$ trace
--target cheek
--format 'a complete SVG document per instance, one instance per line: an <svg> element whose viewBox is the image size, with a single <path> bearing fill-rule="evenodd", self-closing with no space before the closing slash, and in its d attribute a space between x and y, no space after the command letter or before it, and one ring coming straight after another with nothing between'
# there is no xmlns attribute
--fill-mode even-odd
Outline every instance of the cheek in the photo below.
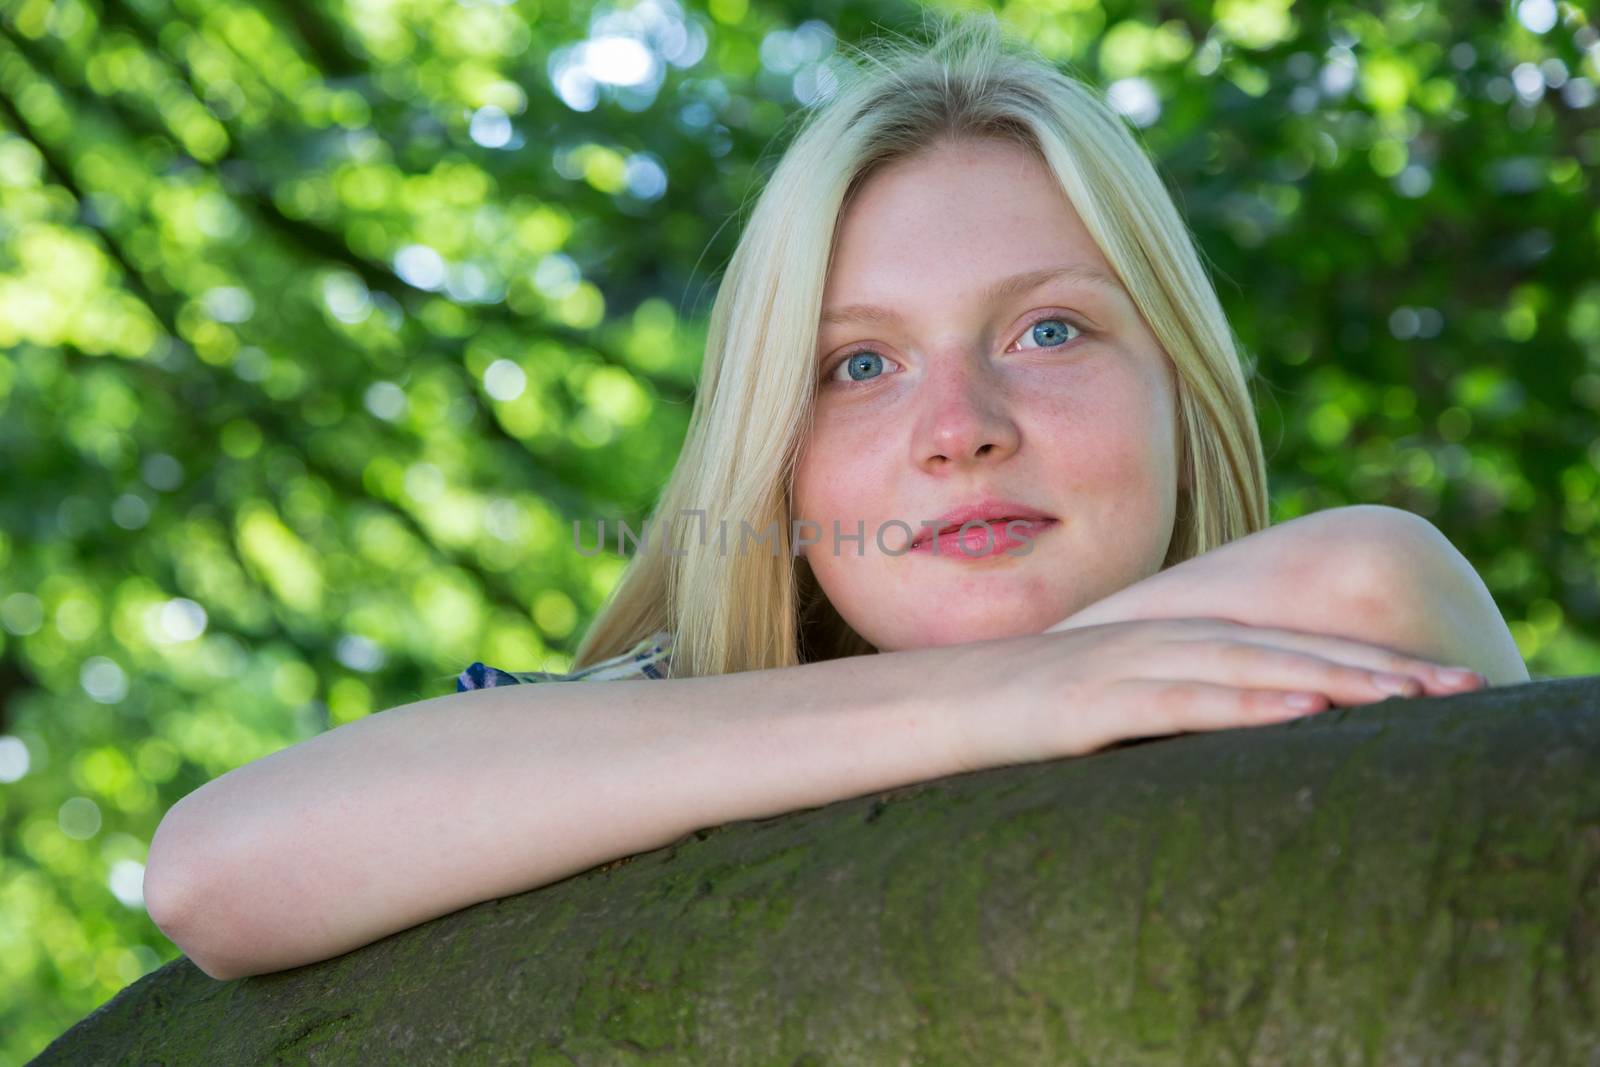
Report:
<svg viewBox="0 0 1600 1067"><path fill-rule="evenodd" d="M1136 373L1117 373L1107 367L1097 367L1099 373L1082 375L1069 389L1043 391L1032 400L1034 434L1045 445L1053 475L1069 500L1080 490L1082 500L1103 500L1108 509L1117 513L1143 511L1151 491L1171 475L1172 420L1158 382L1148 382Z"/></svg>
<svg viewBox="0 0 1600 1067"><path fill-rule="evenodd" d="M827 472L832 458L814 434L805 443L796 464L792 489L793 518L810 517L817 507L817 493L828 485Z"/></svg>
<svg viewBox="0 0 1600 1067"><path fill-rule="evenodd" d="M829 480L821 473L826 464L826 457L819 455L814 446L809 445L797 465L792 492L792 519L815 518L822 510L824 501L819 499L819 489L827 486Z"/></svg>
<svg viewBox="0 0 1600 1067"><path fill-rule="evenodd" d="M847 420L823 419L819 416L812 435L795 468L794 503L796 516L821 522L826 530L832 518L852 518L868 516L864 509L872 500L881 499L888 465L882 424L873 435L867 425L853 425Z"/></svg>

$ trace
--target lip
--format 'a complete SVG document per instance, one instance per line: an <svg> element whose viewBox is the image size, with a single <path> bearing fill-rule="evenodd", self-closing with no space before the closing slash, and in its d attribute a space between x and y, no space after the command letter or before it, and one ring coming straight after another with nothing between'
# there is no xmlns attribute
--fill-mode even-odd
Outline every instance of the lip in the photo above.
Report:
<svg viewBox="0 0 1600 1067"><path fill-rule="evenodd" d="M981 520L992 525L1015 519L1030 520L1038 522L1055 521L1055 517L1029 505L1015 501L996 499L985 499L960 505L931 521L937 521L940 525L935 529L923 526L908 547L915 549L930 543L933 537L956 531L964 524L976 520Z"/></svg>
<svg viewBox="0 0 1600 1067"><path fill-rule="evenodd" d="M978 529L970 526L965 537L958 530L940 534L909 549L910 553L917 556L935 556L966 563L974 563L1002 557L1020 556L1029 554L1033 540L1042 534L1059 526L1059 521L1052 519L1032 519L1020 520L1014 518L999 526L992 526L980 538ZM1032 528L1028 536L1014 536L1010 528L1011 524L1023 520Z"/></svg>

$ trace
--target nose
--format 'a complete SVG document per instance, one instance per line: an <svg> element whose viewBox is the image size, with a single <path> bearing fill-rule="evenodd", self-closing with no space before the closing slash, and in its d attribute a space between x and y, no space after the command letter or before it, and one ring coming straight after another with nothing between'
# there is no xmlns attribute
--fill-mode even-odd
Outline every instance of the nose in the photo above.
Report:
<svg viewBox="0 0 1600 1067"><path fill-rule="evenodd" d="M934 365L922 385L923 401L913 441L914 459L927 470L948 470L979 462L999 462L1016 451L1020 442L1020 431L1003 385L979 357L954 356L950 359L933 361Z"/></svg>

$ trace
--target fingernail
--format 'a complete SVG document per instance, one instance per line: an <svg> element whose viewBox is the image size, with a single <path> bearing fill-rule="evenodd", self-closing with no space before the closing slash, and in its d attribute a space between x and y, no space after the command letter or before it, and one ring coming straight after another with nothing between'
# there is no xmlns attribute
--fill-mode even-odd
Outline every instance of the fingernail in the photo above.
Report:
<svg viewBox="0 0 1600 1067"><path fill-rule="evenodd" d="M1414 679L1403 676L1391 674L1379 674L1374 679L1376 685L1382 690L1398 696L1411 696L1416 694L1418 687Z"/></svg>
<svg viewBox="0 0 1600 1067"><path fill-rule="evenodd" d="M1462 668L1444 668L1437 672L1441 680L1447 685L1464 685L1470 683L1482 683L1482 676L1476 672Z"/></svg>
<svg viewBox="0 0 1600 1067"><path fill-rule="evenodd" d="M1310 712L1318 709L1321 704L1321 697L1315 694L1307 693L1294 693L1285 697L1285 703L1299 712Z"/></svg>

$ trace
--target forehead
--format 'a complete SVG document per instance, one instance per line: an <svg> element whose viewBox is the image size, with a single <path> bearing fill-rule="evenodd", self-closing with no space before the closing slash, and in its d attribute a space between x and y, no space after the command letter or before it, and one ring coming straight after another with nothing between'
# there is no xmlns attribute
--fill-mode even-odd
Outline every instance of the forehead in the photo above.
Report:
<svg viewBox="0 0 1600 1067"><path fill-rule="evenodd" d="M1045 163L1026 148L1001 141L945 145L880 169L862 183L840 217L825 289L824 307L831 312L849 302L893 304L921 293L1002 298L1018 291L1018 287L1051 271L1056 281L1115 294L1124 291L1083 222Z"/></svg>

